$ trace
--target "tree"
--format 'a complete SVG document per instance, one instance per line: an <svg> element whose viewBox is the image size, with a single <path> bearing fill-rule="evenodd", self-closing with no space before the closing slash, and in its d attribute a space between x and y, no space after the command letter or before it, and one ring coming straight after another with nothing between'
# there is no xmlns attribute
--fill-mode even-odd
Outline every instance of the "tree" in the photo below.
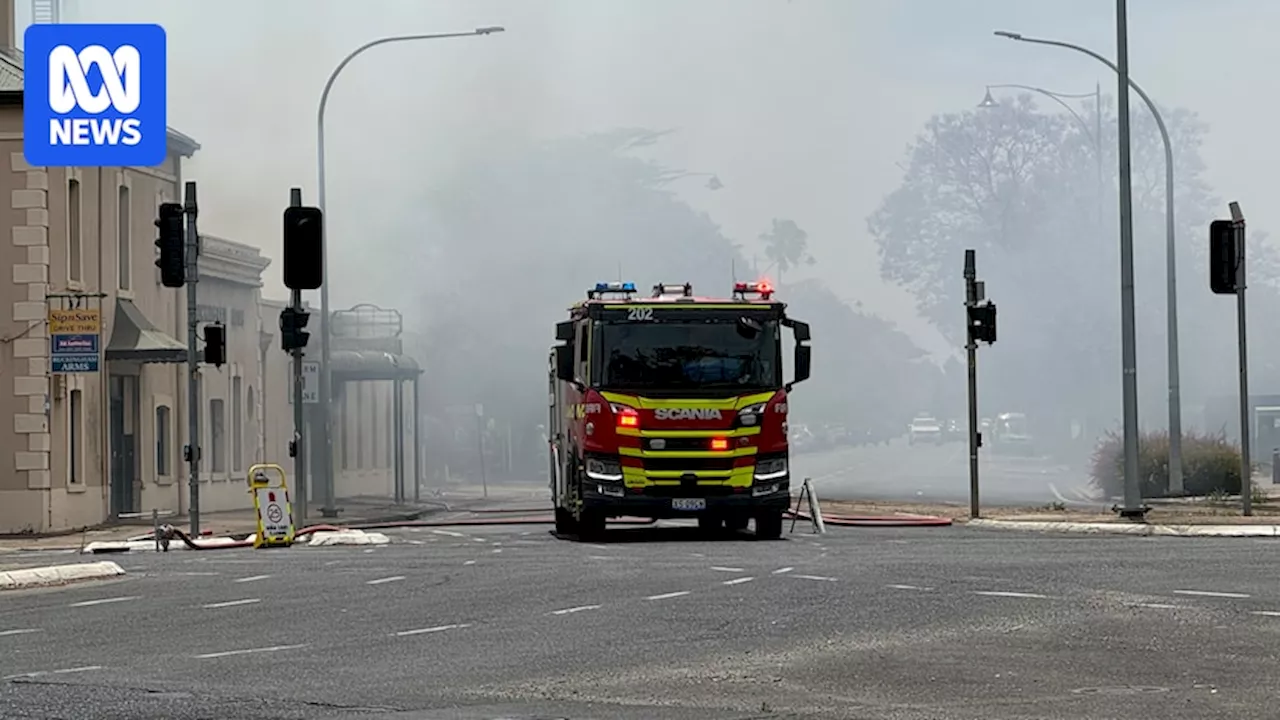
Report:
<svg viewBox="0 0 1280 720"><path fill-rule="evenodd" d="M774 218L769 231L760 235L759 239L764 243L766 256L777 271L780 283L783 274L801 263L812 264L816 261L808 252L808 234L792 220Z"/></svg>
<svg viewBox="0 0 1280 720"><path fill-rule="evenodd" d="M961 268L964 249L977 249L979 275L1000 307L1000 343L983 357L983 400L1008 409L1034 408L1059 426L1069 418L1089 418L1095 430L1119 416L1119 277L1114 124L1109 105L1102 107L1104 137L1092 138L1092 123L1079 123L1069 115L1040 113L1029 95L997 107L935 116L909 148L905 179L867 222L880 250L882 276L911 290L920 312L957 346L963 341ZM1225 212L1205 181L1199 150L1207 129L1192 112L1163 110L1174 150L1183 398L1202 396L1219 383L1224 359L1215 334L1230 327L1205 286L1204 249L1208 220ZM1143 422L1159 425L1166 415L1164 150L1149 111L1134 108L1132 146L1136 285ZM1249 265L1257 269L1272 262L1264 257Z"/></svg>

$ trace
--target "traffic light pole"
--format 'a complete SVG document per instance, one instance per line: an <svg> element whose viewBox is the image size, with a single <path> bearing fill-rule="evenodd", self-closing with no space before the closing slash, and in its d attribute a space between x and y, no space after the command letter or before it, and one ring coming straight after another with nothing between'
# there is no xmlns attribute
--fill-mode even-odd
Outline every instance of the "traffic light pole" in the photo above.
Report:
<svg viewBox="0 0 1280 720"><path fill-rule="evenodd" d="M307 476L307 448L305 428L304 397L303 348L295 348L290 351L292 359L292 385L294 436L293 455L295 480L294 485L297 494L294 510L298 523L305 521L308 513L309 499L309 480ZM296 312L301 312L303 307L301 290L295 289L291 291L290 307ZM292 188L290 194L290 207L302 207L302 189Z"/></svg>
<svg viewBox="0 0 1280 720"><path fill-rule="evenodd" d="M200 453L200 356L198 344L198 316L197 285L199 277L198 261L200 246L197 223L198 208L197 201L197 187L195 181L187 181L184 188L184 210L186 222L186 271L185 284L187 300L188 330L187 342L188 350L187 364L188 370L188 441L186 452L189 468L189 505L190 535L197 538L200 534L200 492L199 483Z"/></svg>
<svg viewBox="0 0 1280 720"><path fill-rule="evenodd" d="M1248 362L1246 308L1246 238L1245 221L1238 203L1233 201L1229 205L1235 238L1236 252L1236 281L1240 419L1241 435L1241 489L1242 515L1252 516L1252 478L1250 404L1248 386Z"/></svg>
<svg viewBox="0 0 1280 720"><path fill-rule="evenodd" d="M968 376L968 425L969 457L970 519L980 518L979 481L979 455L980 439L977 403L977 340L974 336L968 316L968 308L976 306L981 299L976 278L976 252L970 249L965 251L964 277L966 289L966 345Z"/></svg>

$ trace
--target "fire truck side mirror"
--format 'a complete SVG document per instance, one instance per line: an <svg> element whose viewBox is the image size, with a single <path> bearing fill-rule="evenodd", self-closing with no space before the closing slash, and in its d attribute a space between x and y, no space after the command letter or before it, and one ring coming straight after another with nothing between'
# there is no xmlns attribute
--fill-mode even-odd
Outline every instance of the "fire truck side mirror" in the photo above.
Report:
<svg viewBox="0 0 1280 720"><path fill-rule="evenodd" d="M566 344L555 346L555 357L557 378L562 381L569 382L575 382L573 346Z"/></svg>
<svg viewBox="0 0 1280 720"><path fill-rule="evenodd" d="M564 321L556 324L556 340L564 342L571 341L574 337L575 330L573 321Z"/></svg>
<svg viewBox="0 0 1280 720"><path fill-rule="evenodd" d="M808 323L800 321L791 321L789 324L793 331L795 341L800 344L811 341L810 328Z"/></svg>
<svg viewBox="0 0 1280 720"><path fill-rule="evenodd" d="M791 385L807 380L810 376L811 370L811 346L805 345L797 345L795 348L794 361L794 378L790 384Z"/></svg>

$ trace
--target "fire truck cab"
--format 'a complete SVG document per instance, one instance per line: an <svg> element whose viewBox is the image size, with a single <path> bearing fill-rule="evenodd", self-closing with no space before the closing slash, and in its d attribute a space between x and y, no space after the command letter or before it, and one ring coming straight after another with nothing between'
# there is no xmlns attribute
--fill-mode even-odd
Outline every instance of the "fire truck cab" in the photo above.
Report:
<svg viewBox="0 0 1280 720"><path fill-rule="evenodd" d="M809 325L790 319L768 283L736 283L730 300L695 297L691 284L655 285L650 297L639 298L634 283L598 283L556 328L557 344L549 355L550 473L557 533L583 539L603 533L608 517L658 518L696 517L704 529L744 530L753 519L758 538L779 538L790 497L788 430L788 392L810 375L811 355ZM783 380L783 328L790 328L795 340L791 380Z"/></svg>

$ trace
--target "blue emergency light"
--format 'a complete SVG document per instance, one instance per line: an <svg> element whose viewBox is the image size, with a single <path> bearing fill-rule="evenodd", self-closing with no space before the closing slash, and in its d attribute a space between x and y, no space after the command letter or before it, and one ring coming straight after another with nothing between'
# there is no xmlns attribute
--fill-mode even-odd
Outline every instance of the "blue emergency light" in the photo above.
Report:
<svg viewBox="0 0 1280 720"><path fill-rule="evenodd" d="M595 292L599 293L608 292L636 292L636 285L632 282L598 282L595 287Z"/></svg>

